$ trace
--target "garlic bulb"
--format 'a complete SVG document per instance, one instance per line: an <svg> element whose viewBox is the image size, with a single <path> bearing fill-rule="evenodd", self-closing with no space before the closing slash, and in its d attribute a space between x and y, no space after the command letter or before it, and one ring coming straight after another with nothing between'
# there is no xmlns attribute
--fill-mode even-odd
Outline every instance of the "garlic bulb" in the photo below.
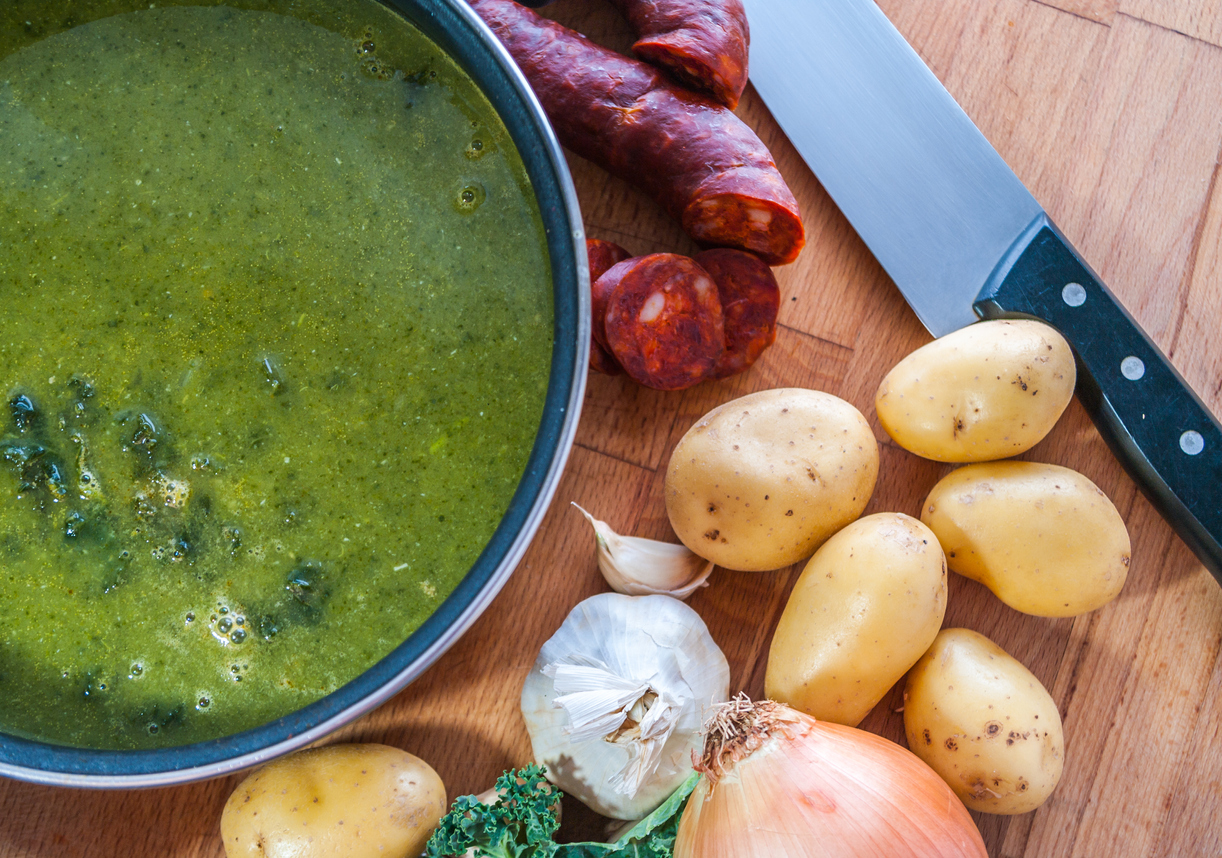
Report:
<svg viewBox="0 0 1222 858"><path fill-rule="evenodd" d="M640 819L656 808L691 772L692 753L702 746L701 727L714 705L727 700L729 679L728 663L700 618L690 607L666 595L630 596L604 592L578 604L550 640L544 644L522 690L522 708L537 763L546 767L549 779L599 813L617 819Z"/></svg>
<svg viewBox="0 0 1222 858"><path fill-rule="evenodd" d="M913 753L873 733L818 720L771 700L752 703L742 696L722 706L711 721L703 757L697 768L703 775L683 811L674 845L674 858L879 858L987 858L983 840L969 813L945 782Z"/></svg>
<svg viewBox="0 0 1222 858"><path fill-rule="evenodd" d="M629 595L665 595L684 600L700 587L705 586L715 564L694 553L684 545L637 537L619 535L605 522L596 519L582 507L574 503L594 528L597 542L597 556L599 568L609 585L617 592Z"/></svg>

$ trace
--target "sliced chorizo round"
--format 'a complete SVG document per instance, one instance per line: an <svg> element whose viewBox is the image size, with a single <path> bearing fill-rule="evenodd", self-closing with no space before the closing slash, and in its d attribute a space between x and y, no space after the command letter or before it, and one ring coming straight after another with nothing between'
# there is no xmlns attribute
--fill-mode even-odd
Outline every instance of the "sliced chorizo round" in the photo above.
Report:
<svg viewBox="0 0 1222 858"><path fill-rule="evenodd" d="M710 377L724 350L724 322L716 284L708 273L691 258L675 254L661 253L630 259L615 266L599 280L614 277L616 281L607 301L605 329L609 349L629 376L644 386L664 390L684 389Z"/></svg>
<svg viewBox="0 0 1222 858"><path fill-rule="evenodd" d="M607 375L617 375L624 371L606 348L606 343L603 319L605 315L606 299L605 290L601 295L595 288L600 278L617 263L630 258L631 254L623 247L613 242L599 239L587 239L586 245L590 275L592 302L592 338L589 363L590 368Z"/></svg>
<svg viewBox="0 0 1222 858"><path fill-rule="evenodd" d="M591 284L595 281L614 265L631 257L630 253L626 249L614 242L598 239L586 239L586 245Z"/></svg>
<svg viewBox="0 0 1222 858"><path fill-rule="evenodd" d="M623 369L612 355L597 341L591 340L589 360L589 367L595 371L605 375L619 375L623 373Z"/></svg>
<svg viewBox="0 0 1222 858"><path fill-rule="evenodd" d="M609 299L625 272L631 270L639 258L631 258L614 264L596 280L592 281L591 289L592 325L592 334L594 341L609 349L605 326L606 313Z"/></svg>
<svg viewBox="0 0 1222 858"><path fill-rule="evenodd" d="M776 339L780 296L779 286L769 266L755 254L730 248L716 248L698 253L693 259L712 276L717 286L723 314L726 347L713 372L713 377L720 379L747 370Z"/></svg>

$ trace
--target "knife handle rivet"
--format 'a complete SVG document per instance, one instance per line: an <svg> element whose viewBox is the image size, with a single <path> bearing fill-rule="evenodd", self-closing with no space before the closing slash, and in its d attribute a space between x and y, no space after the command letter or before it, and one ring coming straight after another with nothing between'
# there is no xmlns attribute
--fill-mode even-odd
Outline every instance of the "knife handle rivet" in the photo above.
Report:
<svg viewBox="0 0 1222 858"><path fill-rule="evenodd" d="M1144 376L1145 368L1144 363L1140 358L1131 355L1123 359L1120 365L1121 372L1124 377L1130 381L1134 381L1138 380Z"/></svg>
<svg viewBox="0 0 1222 858"><path fill-rule="evenodd" d="M1201 434L1194 430L1187 430L1180 436L1179 443L1182 451L1188 455L1193 456L1197 455L1203 451L1205 445L1204 440Z"/></svg>
<svg viewBox="0 0 1222 858"><path fill-rule="evenodd" d="M1085 288L1080 284L1076 282L1070 282L1063 287L1062 292L1062 296L1064 303L1071 307L1079 307L1086 301L1087 295Z"/></svg>

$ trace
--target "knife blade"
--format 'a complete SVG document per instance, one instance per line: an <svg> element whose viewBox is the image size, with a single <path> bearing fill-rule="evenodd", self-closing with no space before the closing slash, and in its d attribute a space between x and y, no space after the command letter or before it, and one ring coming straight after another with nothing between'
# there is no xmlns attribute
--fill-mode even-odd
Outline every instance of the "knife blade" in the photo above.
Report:
<svg viewBox="0 0 1222 858"><path fill-rule="evenodd" d="M1221 584L1222 573L1222 428L1201 400L1080 255L873 0L744 0L751 33L750 81L790 140L933 335L938 337L983 318L1036 318L1058 328L1073 348L1078 367L1077 393L1105 440L1146 496Z"/></svg>

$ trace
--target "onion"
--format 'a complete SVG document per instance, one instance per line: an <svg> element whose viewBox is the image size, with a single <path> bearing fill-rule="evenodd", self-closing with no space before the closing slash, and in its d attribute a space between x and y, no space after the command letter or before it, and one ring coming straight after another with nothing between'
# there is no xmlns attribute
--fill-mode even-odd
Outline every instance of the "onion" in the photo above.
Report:
<svg viewBox="0 0 1222 858"><path fill-rule="evenodd" d="M703 759L695 767L703 774L682 815L674 848L674 858L880 858L969 856L987 858L983 841L968 811L946 783L920 759L897 744L865 731L820 721L773 701L753 703L742 696L721 706L708 728Z"/></svg>

